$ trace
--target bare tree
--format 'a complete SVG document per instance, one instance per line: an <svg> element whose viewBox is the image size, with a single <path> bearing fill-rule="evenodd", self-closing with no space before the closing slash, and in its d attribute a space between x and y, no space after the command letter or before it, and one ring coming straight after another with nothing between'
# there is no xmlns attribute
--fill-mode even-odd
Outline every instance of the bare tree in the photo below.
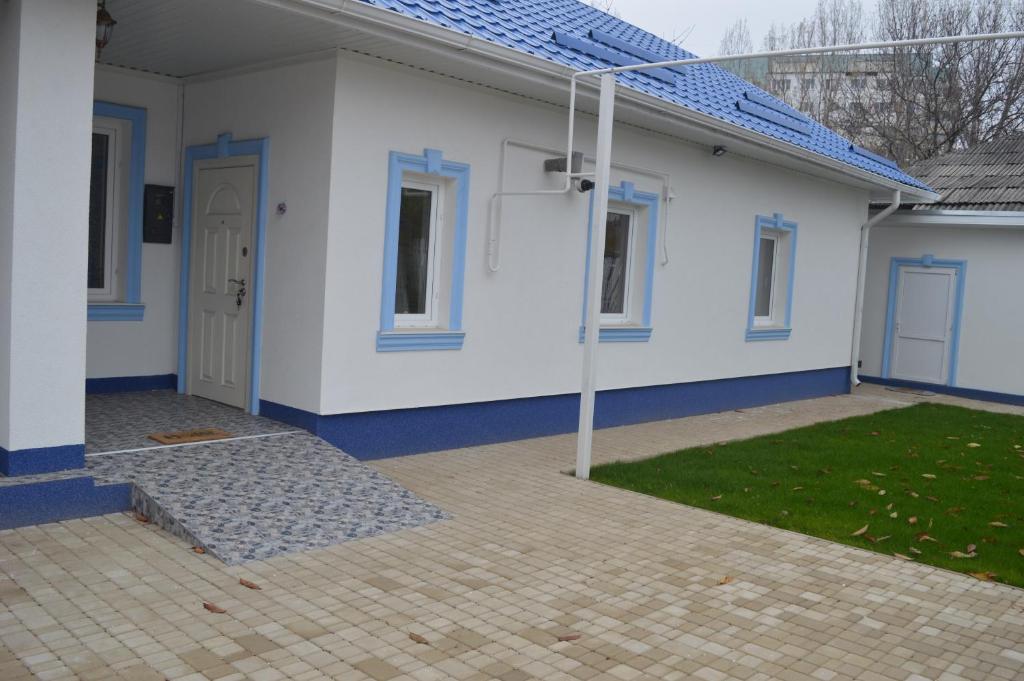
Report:
<svg viewBox="0 0 1024 681"><path fill-rule="evenodd" d="M795 107L843 133L855 143L906 163L1024 129L1024 49L1019 41L940 45L924 49L898 49L865 53L770 59L756 82ZM860 0L820 0L813 16L789 26L775 25L764 38L763 48L769 50L861 42L867 39L888 40L1019 30L1024 24L1024 0L878 0L871 13L865 12Z"/></svg>

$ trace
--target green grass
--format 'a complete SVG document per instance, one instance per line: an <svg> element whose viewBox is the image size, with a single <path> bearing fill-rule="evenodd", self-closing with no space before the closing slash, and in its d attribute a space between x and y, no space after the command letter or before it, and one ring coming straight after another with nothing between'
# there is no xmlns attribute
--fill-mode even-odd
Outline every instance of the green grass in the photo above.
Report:
<svg viewBox="0 0 1024 681"><path fill-rule="evenodd" d="M920 405L811 426L757 438L678 451L646 460L595 467L591 477L598 482L890 555L901 554L920 562L1024 587L1024 418L935 404ZM975 557L955 557L954 552L971 555ZM852 535L866 525L862 535Z"/></svg>

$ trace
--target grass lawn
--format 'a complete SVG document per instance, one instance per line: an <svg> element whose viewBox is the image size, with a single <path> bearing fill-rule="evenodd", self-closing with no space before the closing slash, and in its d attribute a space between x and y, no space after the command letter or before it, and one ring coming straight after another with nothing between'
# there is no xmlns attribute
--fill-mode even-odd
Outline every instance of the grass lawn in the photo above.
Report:
<svg viewBox="0 0 1024 681"><path fill-rule="evenodd" d="M919 405L807 427L747 440L689 449L631 463L616 463L593 468L593 480L666 499L899 557L1024 587L1024 418L935 404Z"/></svg>

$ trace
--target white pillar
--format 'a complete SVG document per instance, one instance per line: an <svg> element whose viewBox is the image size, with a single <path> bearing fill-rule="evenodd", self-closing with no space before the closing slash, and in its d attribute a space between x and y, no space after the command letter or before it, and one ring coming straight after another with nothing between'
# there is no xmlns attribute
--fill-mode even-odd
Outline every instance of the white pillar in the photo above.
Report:
<svg viewBox="0 0 1024 681"><path fill-rule="evenodd" d="M87 297L86 284L91 131L95 48L95 3L78 0L6 0L0 3L0 132L0 473L21 474L81 466L84 459L84 398Z"/></svg>
<svg viewBox="0 0 1024 681"><path fill-rule="evenodd" d="M595 176L593 222L591 226L591 236L587 285L587 303L585 319L585 336L576 468L576 478L589 479L590 475L597 371L596 363L599 340L603 269L609 191L615 92L616 83L614 74L604 74L601 78Z"/></svg>

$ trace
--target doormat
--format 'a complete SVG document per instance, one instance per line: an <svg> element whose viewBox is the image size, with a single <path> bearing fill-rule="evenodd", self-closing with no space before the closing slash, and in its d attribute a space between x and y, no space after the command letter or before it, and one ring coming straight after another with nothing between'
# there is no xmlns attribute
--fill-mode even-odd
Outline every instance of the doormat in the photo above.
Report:
<svg viewBox="0 0 1024 681"><path fill-rule="evenodd" d="M200 428L185 431L156 433L148 435L148 438L165 445L182 444L218 440L232 437L232 433L226 431L218 428Z"/></svg>

